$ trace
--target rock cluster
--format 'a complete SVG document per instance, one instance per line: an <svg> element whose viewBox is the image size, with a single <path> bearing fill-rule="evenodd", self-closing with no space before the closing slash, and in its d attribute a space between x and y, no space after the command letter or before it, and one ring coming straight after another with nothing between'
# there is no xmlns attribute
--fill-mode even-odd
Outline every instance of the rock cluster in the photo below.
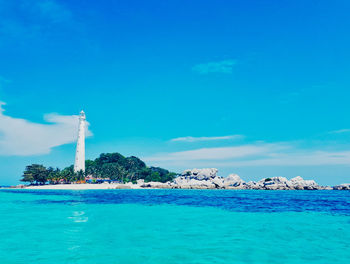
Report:
<svg viewBox="0 0 350 264"><path fill-rule="evenodd" d="M186 189L206 189L229 188L237 188L243 184L244 182L237 174L232 174L225 178L218 176L217 175L218 170L214 168L208 168L204 169L194 169L185 171L170 184L173 188Z"/></svg>
<svg viewBox="0 0 350 264"><path fill-rule="evenodd" d="M309 190L332 189L329 187L324 187L320 186L313 180L304 180L302 177L298 176L289 180L284 177L278 177L264 178L257 182L253 181L245 182L236 174L231 174L227 177L223 177L217 176L218 169L213 168L208 168L204 169L193 169L184 171L179 177L175 178L173 182L166 183L166 188L191 189L245 189L268 190ZM341 185L340 189L350 188L350 185Z"/></svg>
<svg viewBox="0 0 350 264"><path fill-rule="evenodd" d="M323 189L325 188L320 186L313 180L304 180L302 177L298 176L289 180L284 177L274 177L261 179L261 180L257 182L253 182L253 181L247 183L247 189L255 189L276 190L316 190Z"/></svg>
<svg viewBox="0 0 350 264"><path fill-rule="evenodd" d="M14 188L45 189L74 189L78 190L91 189L140 189L144 188L161 189L230 189L263 190L350 190L350 183L338 185L333 187L319 185L313 180L304 180L300 175L289 180L284 177L278 177L264 178L258 181L252 181L246 182L241 179L239 175L235 174L231 174L227 177L221 177L217 175L218 170L214 168L206 168L204 169L197 169L187 170L173 180L165 183L159 182L145 182L143 179L137 180L136 185L131 182L123 184L105 182L100 184L63 184L51 185L29 186L22 185L14 186Z"/></svg>
<svg viewBox="0 0 350 264"><path fill-rule="evenodd" d="M333 190L350 190L350 183L346 183L348 184L341 184L333 187Z"/></svg>
<svg viewBox="0 0 350 264"><path fill-rule="evenodd" d="M142 179L138 180L137 181L137 185L142 188L149 188L164 189L168 189L172 188L171 186L171 182L161 183L163 182L146 182Z"/></svg>
<svg viewBox="0 0 350 264"><path fill-rule="evenodd" d="M138 180L137 183L138 188L147 188L170 189L240 189L263 190L341 190L350 190L350 184L343 184L332 187L319 185L313 180L304 180L300 175L289 180L284 177L278 177L264 178L258 181L252 181L246 182L241 179L239 175L235 174L231 174L227 177L221 177L217 175L218 171L216 168L205 168L203 169L198 169L186 170L172 181L164 183L158 182L144 182L144 180Z"/></svg>

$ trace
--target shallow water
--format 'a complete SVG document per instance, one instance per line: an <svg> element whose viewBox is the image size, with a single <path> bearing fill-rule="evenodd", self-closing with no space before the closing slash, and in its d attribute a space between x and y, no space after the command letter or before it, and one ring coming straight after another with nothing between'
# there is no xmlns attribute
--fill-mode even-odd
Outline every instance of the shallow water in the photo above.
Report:
<svg viewBox="0 0 350 264"><path fill-rule="evenodd" d="M272 263L349 263L350 255L350 192L344 191L248 191L216 190L92 190L84 191L12 190L0 190L0 263L155 263Z"/></svg>

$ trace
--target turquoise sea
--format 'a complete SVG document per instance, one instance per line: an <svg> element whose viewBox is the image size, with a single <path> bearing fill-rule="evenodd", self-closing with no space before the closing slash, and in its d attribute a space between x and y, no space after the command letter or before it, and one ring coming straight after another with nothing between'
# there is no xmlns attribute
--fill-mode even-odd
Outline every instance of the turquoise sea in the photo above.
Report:
<svg viewBox="0 0 350 264"><path fill-rule="evenodd" d="M0 264L15 263L95 263L152 263L156 264L177 263L279 263L350 263L350 191L250 191L214 190L93 190L83 191L9 190L2 189L0 193Z"/></svg>

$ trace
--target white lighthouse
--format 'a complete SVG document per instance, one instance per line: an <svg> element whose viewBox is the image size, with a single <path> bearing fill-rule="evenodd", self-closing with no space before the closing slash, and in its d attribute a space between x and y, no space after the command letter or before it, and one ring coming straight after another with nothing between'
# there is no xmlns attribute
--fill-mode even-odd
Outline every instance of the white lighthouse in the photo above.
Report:
<svg viewBox="0 0 350 264"><path fill-rule="evenodd" d="M86 117L84 111L80 112L79 120L79 124L78 137L77 142L75 159L74 168L74 172L85 171L85 135Z"/></svg>

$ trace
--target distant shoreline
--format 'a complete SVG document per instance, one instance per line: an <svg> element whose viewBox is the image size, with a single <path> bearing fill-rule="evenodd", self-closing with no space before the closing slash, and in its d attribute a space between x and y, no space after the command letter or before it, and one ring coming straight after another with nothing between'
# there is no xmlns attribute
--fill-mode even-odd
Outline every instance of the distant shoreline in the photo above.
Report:
<svg viewBox="0 0 350 264"><path fill-rule="evenodd" d="M161 189L194 190L194 189L201 190L288 190L303 190L301 189L276 189L254 188L256 189L248 188L233 187L219 188L209 188L205 186L173 186L160 183L158 184L153 182L148 185L141 186L137 184L133 184L129 183L125 184L106 183L98 184L91 184L87 183L83 184L60 184L34 185L23 185L7 187L1 187L0 189L15 189L38 190L100 190L133 189ZM315 189L313 190L349 190L345 188L339 188L339 186L330 187L328 186L323 188ZM303 189L306 190L311 190L309 189Z"/></svg>
<svg viewBox="0 0 350 264"><path fill-rule="evenodd" d="M93 184L85 183L83 184L57 184L51 185L53 184L41 185L33 185L21 186L17 186L12 189L25 189L44 190L96 190L117 189L144 189L138 185L134 184L109 184L105 183L99 184Z"/></svg>
<svg viewBox="0 0 350 264"><path fill-rule="evenodd" d="M179 176L170 181L163 182L159 181L151 181L143 179L139 179L134 182L123 183L110 181L109 179L101 182L89 183L76 181L72 183L61 183L37 185L21 185L13 186L12 188L20 189L51 190L94 190L117 189L208 189L245 190L350 190L350 184L346 183L334 186L321 186L313 180L304 180L301 176L297 176L289 180L284 177L278 177L264 178L256 182L252 181L246 182L240 178L238 174L231 174L227 177L223 177L217 176L217 168L205 168L203 169L198 169L186 170Z"/></svg>

